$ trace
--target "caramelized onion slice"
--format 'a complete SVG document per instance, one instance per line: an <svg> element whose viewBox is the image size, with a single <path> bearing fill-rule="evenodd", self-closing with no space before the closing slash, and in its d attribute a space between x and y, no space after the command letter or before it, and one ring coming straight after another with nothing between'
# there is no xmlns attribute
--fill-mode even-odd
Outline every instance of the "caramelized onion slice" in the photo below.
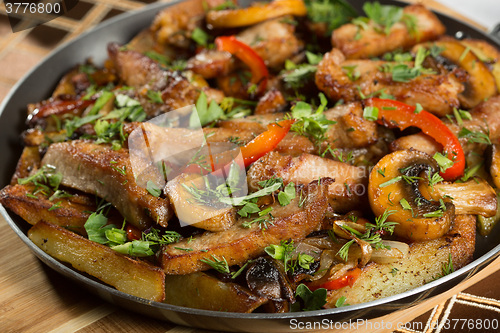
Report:
<svg viewBox="0 0 500 333"><path fill-rule="evenodd" d="M403 242L385 240L382 242L385 247L386 248L374 249L371 256L371 260L377 263L382 264L394 263L403 259L409 254L409 245Z"/></svg>

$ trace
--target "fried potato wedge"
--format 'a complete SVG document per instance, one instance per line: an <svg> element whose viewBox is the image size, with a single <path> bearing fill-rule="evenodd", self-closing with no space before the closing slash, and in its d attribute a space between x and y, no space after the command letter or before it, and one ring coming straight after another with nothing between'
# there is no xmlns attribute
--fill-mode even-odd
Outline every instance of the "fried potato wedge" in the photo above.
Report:
<svg viewBox="0 0 500 333"><path fill-rule="evenodd" d="M336 301L342 296L346 297L346 302L350 304L362 303L401 293L425 284L445 275L443 267L449 263L450 257L454 269L459 269L471 261L475 245L476 217L472 215L457 215L454 222L454 226L448 234L440 238L429 241L415 242L410 245L410 252L408 256L397 262L389 264L380 264L372 263L367 265L352 287L348 286L331 292L327 298L327 307L334 307Z"/></svg>
<svg viewBox="0 0 500 333"><path fill-rule="evenodd" d="M29 230L28 235L31 241L48 254L57 259L71 264L75 268L91 275L125 293L153 301L162 302L165 297L165 275L162 270L146 263L118 253L106 246L89 240L63 228L41 220Z"/></svg>
<svg viewBox="0 0 500 333"><path fill-rule="evenodd" d="M97 209L95 201L89 196L82 194L76 194L66 198L60 198L51 202L48 197L40 193L33 195L34 190L34 186L30 185L10 185L0 191L0 203L13 212L21 217L29 223L33 225L42 220L68 229L83 235L85 231L83 227L91 213Z"/></svg>
<svg viewBox="0 0 500 333"><path fill-rule="evenodd" d="M38 147L25 147L22 153L20 158L17 163L15 172L11 180L11 185L14 185L18 183L18 179L28 177L31 171L32 170L40 166L41 159Z"/></svg>
<svg viewBox="0 0 500 333"><path fill-rule="evenodd" d="M268 299L254 294L247 289L235 283L229 282L223 282L216 278L202 272L198 272L186 275L166 275L166 292L165 303L192 308L216 311L248 313L252 312L257 308L268 301Z"/></svg>

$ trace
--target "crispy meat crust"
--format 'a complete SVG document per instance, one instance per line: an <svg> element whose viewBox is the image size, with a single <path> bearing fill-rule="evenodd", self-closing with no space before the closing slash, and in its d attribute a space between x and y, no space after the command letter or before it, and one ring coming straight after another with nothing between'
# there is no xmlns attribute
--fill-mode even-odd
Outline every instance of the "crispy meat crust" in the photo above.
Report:
<svg viewBox="0 0 500 333"><path fill-rule="evenodd" d="M276 203L272 205L273 223L268 225L266 229L261 229L256 222L249 228L245 228L241 225L248 219L241 219L232 227L219 233L206 232L198 237L183 240L177 243L164 246L160 255L161 266L167 274L174 274L181 275L209 269L211 267L199 260L204 259L212 260L214 256L220 259L225 258L229 265L242 265L248 260L264 254L264 248L272 244L278 244L283 240L291 239L295 241L303 239L311 232L319 229L327 207L327 200L325 194L327 187L323 184L318 187L317 182L309 185L306 190L307 191L305 203L300 207L300 199L299 195L288 205L283 207Z"/></svg>
<svg viewBox="0 0 500 333"><path fill-rule="evenodd" d="M41 162L56 167L57 171L63 173L62 185L80 190L104 198L120 211L127 221L142 230L152 225L154 221L163 226L167 226L169 220L173 213L167 198L153 196L143 187L138 186L134 177L129 159L128 150L124 149L115 152L106 145L99 145L85 141L77 140L69 142L52 144Z"/></svg>
<svg viewBox="0 0 500 333"><path fill-rule="evenodd" d="M379 32L371 25L366 29L362 29L354 24L346 24L339 28L333 31L331 40L334 47L338 48L345 54L348 59L356 59L376 57L388 52L398 49L406 49L417 43L435 39L445 33L445 27L433 13L421 5L410 5L403 9L404 14L411 15L416 18L417 23L415 32L409 32L405 24L400 22L394 24L387 35ZM362 38L355 38L359 32Z"/></svg>

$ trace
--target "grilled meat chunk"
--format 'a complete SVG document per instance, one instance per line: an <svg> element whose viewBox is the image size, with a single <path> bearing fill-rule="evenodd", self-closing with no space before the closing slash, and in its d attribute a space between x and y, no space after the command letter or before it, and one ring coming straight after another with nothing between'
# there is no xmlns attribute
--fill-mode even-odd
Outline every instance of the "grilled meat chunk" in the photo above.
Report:
<svg viewBox="0 0 500 333"><path fill-rule="evenodd" d="M276 152L271 152L261 158L252 165L248 171L247 176L247 181L250 189L255 191L258 187L258 182L274 177L281 177L286 185L291 182L295 184L305 184L324 177L332 178L334 181L329 185L327 194L330 205L335 212L346 212L355 209L359 209L361 204L365 204L365 200L364 195L366 190L367 176L364 169L344 163L305 153L297 157L281 155Z"/></svg>
<svg viewBox="0 0 500 333"><path fill-rule="evenodd" d="M253 223L250 228L244 228L243 223L248 222L249 218L241 219L232 227L224 231L215 233L211 232L206 232L202 235L164 246L160 258L162 268L168 274L177 274L181 275L209 269L209 265L199 260L206 259L212 260L214 256L221 260L225 259L229 265L242 265L248 260L263 254L264 248L272 244L278 244L283 240L291 239L295 241L303 239L311 232L319 229L327 207L326 190L324 183L329 181L325 180L320 186L317 181L308 185L305 190L305 202L301 203L304 198L298 195L291 203L285 206L281 206L277 203L272 204L272 224L268 224L265 230L260 228L258 223Z"/></svg>
<svg viewBox="0 0 500 333"><path fill-rule="evenodd" d="M285 22L283 17L262 22L244 30L237 35L238 39L246 44L251 46L264 61L269 68L279 68L285 61L301 51L303 47L303 42L298 39L295 35L295 25Z"/></svg>
<svg viewBox="0 0 500 333"><path fill-rule="evenodd" d="M378 138L377 130L377 126L375 122L369 121L363 117L363 109L361 103L355 102L337 106L324 112L325 117L329 120L336 122L331 124L325 135L327 139L325 143L329 145L332 148L360 148L365 147L376 142Z"/></svg>
<svg viewBox="0 0 500 333"><path fill-rule="evenodd" d="M85 141L76 140L76 141L52 144L42 160L42 164L54 166L57 170L63 174L62 185L80 190L87 193L94 194L108 201L132 224L142 230L150 226L155 222L165 227L173 214L168 199L151 195L144 187L138 186L132 171L128 150L124 149L114 151L105 145L99 145Z"/></svg>
<svg viewBox="0 0 500 333"><path fill-rule="evenodd" d="M315 78L318 88L334 101L342 99L347 102L361 100L363 96L367 96L382 91L393 96L398 100L411 105L421 104L426 110L439 116L443 116L452 112L453 108L457 108L460 106L458 95L463 89L462 85L453 75L431 74L423 74L406 82L397 82L393 80L391 73L379 69L390 62L369 60L347 60L340 50L334 49L330 52L325 54L323 60L319 63ZM349 75L349 69L353 69L358 75Z"/></svg>
<svg viewBox="0 0 500 333"><path fill-rule="evenodd" d="M369 22L367 28L362 28L352 23L346 24L333 31L331 40L333 46L339 49L345 54L348 59L356 59L376 57L388 52L400 49L407 49L417 43L435 39L445 33L445 27L433 13L421 5L410 5L403 9L404 15L415 18L416 28L411 30L404 22L396 22L390 29L388 35L379 29L374 22ZM355 37L360 35L360 39Z"/></svg>
<svg viewBox="0 0 500 333"><path fill-rule="evenodd" d="M109 44L108 51L110 57L114 63L119 76L125 84L134 88L126 93L132 97L138 99L146 112L150 117L186 106L194 104L200 95L201 90L205 92L209 101L213 99L220 102L224 96L220 91L209 87L205 80L201 76L189 78L178 72L162 69L159 64L148 57L138 52L130 50L120 50L117 44ZM163 104L152 103L148 95L148 91L153 91L161 93Z"/></svg>
<svg viewBox="0 0 500 333"><path fill-rule="evenodd" d="M110 58L114 63L119 76L123 80L126 85L137 88L149 84L156 90L162 90L162 88L166 87L169 73L161 68L159 64L150 58L138 52L129 50L121 50L119 44L113 43L108 46L108 53Z"/></svg>
<svg viewBox="0 0 500 333"><path fill-rule="evenodd" d="M198 74L207 79L215 78L215 77L227 75L231 70L233 66L233 60L231 55L229 52L214 50L204 50L188 60L187 64L187 68L197 74Z"/></svg>

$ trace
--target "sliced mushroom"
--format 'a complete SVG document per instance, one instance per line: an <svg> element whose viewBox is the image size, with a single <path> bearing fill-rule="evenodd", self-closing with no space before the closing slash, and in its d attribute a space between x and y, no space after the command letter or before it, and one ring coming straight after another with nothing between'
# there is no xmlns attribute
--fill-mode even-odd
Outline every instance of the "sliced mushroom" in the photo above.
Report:
<svg viewBox="0 0 500 333"><path fill-rule="evenodd" d="M492 45L487 42L483 40L473 39L465 39L459 42L472 50L483 63L487 64L496 80L497 90L500 86L500 51Z"/></svg>
<svg viewBox="0 0 500 333"><path fill-rule="evenodd" d="M452 201L455 207L455 213L458 215L464 214L479 215L486 217L490 217L495 215L497 210L497 196L495 190L483 179L479 178L475 178L464 182L458 182L454 183L442 182L426 189L433 200L438 200L448 198Z"/></svg>
<svg viewBox="0 0 500 333"><path fill-rule="evenodd" d="M186 224L207 230L215 232L226 230L235 223L236 211L232 205L223 204L217 201L211 202L212 201L201 202L190 192L189 188L195 190L206 190L205 185L206 176L201 176L198 174L181 174L167 183L165 190L174 208L176 214L180 221Z"/></svg>
<svg viewBox="0 0 500 333"><path fill-rule="evenodd" d="M253 262L247 270L246 279L250 290L257 295L264 297L277 302L290 301L294 300L293 292L287 280L286 275L280 268L278 264L271 259L266 257L260 257Z"/></svg>
<svg viewBox="0 0 500 333"><path fill-rule="evenodd" d="M450 202L429 200L424 197L418 187L422 176L432 175L438 171L438 165L432 157L422 152L414 150L400 150L387 155L379 161L370 174L368 189L369 202L375 215L380 216L387 212L391 213L389 217L390 221L397 222L394 232L397 236L403 237L413 241L427 240L439 238L448 232L455 213L454 205Z"/></svg>
<svg viewBox="0 0 500 333"><path fill-rule="evenodd" d="M466 108L471 108L477 105L484 100L496 94L497 90L494 77L486 65L467 47L455 39L444 38L432 44L443 49L440 56L450 61L454 64L465 70L469 76L464 84L465 90L459 95L459 99L462 106Z"/></svg>

